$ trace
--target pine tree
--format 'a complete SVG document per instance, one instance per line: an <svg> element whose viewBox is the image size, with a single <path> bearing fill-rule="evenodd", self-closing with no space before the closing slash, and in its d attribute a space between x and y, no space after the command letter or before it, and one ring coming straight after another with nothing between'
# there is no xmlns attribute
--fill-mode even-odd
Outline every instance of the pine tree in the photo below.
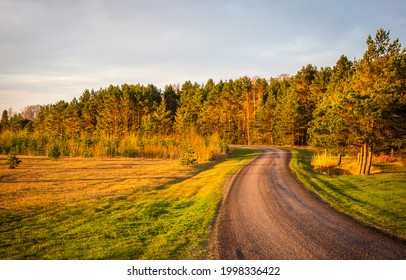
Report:
<svg viewBox="0 0 406 280"><path fill-rule="evenodd" d="M151 117L153 125L153 130L160 135L167 135L171 130L172 123L171 118L171 112L167 109L167 105L165 99L162 99L161 103L151 115Z"/></svg>
<svg viewBox="0 0 406 280"><path fill-rule="evenodd" d="M345 56L341 56L331 71L331 76L327 86L327 90L321 95L321 99L316 104L313 114L313 119L309 124L310 143L313 147L326 149L331 149L339 153L345 150L347 146L348 132L343 117L345 110L342 104L344 93L348 91L350 81L353 71L353 64Z"/></svg>
<svg viewBox="0 0 406 280"><path fill-rule="evenodd" d="M201 88L198 84L192 84L189 80L182 85L181 92L178 109L176 113L175 122L175 128L178 133L182 134L197 130L196 129L196 124L200 113L202 109L203 101L203 92Z"/></svg>
<svg viewBox="0 0 406 280"><path fill-rule="evenodd" d="M275 143L279 145L290 145L292 146L300 142L299 134L300 132L300 128L298 125L298 121L300 117L299 107L300 103L299 95L292 88L288 88L280 97L277 102L275 109L275 123L274 127Z"/></svg>
<svg viewBox="0 0 406 280"><path fill-rule="evenodd" d="M296 134L297 139L294 144L303 145L307 145L307 131L309 127L309 123L312 119L312 115L314 110L316 101L313 94L312 95L311 87L316 76L317 72L317 67L310 64L306 65L308 66L302 68L295 76L292 83L292 88L297 94L299 99L299 103L298 112L299 116L295 123L296 129Z"/></svg>
<svg viewBox="0 0 406 280"><path fill-rule="evenodd" d="M4 110L2 113L2 115L0 123L0 133L1 133L7 130L9 120L8 118L8 114L7 110Z"/></svg>
<svg viewBox="0 0 406 280"><path fill-rule="evenodd" d="M22 162L19 158L18 159L16 155L12 154L11 153L8 157L8 159L6 163L8 165L9 169L14 169Z"/></svg>
<svg viewBox="0 0 406 280"><path fill-rule="evenodd" d="M389 32L379 28L374 39L370 35L366 40L368 48L363 57L358 61L356 61L354 66L355 70L354 78L351 85L351 89L344 99L344 108L346 109L345 120L353 137L353 144L360 148L360 155L359 173L367 176L370 172L372 160L372 155L375 149L381 146L385 143L397 141L404 141L404 135L399 135L397 129L400 125L401 131L405 131L405 124L395 121L399 119L398 113L404 105L401 101L405 93L406 70L405 65L406 53L405 49L402 49L398 39L391 42L389 36Z"/></svg>

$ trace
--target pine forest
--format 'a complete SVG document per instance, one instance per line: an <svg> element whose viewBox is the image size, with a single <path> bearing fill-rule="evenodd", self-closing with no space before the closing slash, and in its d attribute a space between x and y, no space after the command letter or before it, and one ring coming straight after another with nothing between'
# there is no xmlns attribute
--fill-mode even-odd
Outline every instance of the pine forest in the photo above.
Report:
<svg viewBox="0 0 406 280"><path fill-rule="evenodd" d="M342 55L333 67L318 67L310 64L302 67L294 76L282 75L276 78L243 77L233 80L222 80L215 82L212 78L202 85L188 80L181 85L168 85L162 90L151 84L147 85L135 84L111 85L97 90L84 90L81 96L69 102L62 100L54 104L28 106L20 113L12 113L11 109L2 111L0 127L0 154L11 154L45 156L57 150L62 156L81 157L144 157L181 159L192 155L198 161L210 160L226 153L230 144L297 146L307 146L340 154L359 155L359 174L369 174L373 154L391 154L405 159L406 152L406 49L402 47L398 39L391 41L388 30L379 29L374 36L368 36L366 50L361 58L352 60Z"/></svg>

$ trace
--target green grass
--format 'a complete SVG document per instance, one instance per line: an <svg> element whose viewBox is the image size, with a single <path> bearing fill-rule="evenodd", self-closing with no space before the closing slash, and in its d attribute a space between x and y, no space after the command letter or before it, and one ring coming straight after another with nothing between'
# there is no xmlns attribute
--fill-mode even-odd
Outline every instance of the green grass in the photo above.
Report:
<svg viewBox="0 0 406 280"><path fill-rule="evenodd" d="M395 164L383 163L375 163L373 166L374 170L373 174L368 176L356 175L347 175L333 176L318 174L313 171L311 165L312 151L301 149L290 149L293 154L291 163L291 167L298 177L308 188L316 193L325 201L340 211L390 233L404 237L406 236L406 168ZM350 159L346 158L344 164L350 165L357 159Z"/></svg>
<svg viewBox="0 0 406 280"><path fill-rule="evenodd" d="M224 182L241 167L254 158L258 152L250 149L235 149L227 160L219 162L206 162L193 167L181 167L178 161L167 160L119 159L75 159L63 158L57 161L51 161L44 158L22 158L22 163L16 170L8 170L5 166L0 168L0 259L204 259L207 255L207 245L211 224L222 196Z"/></svg>

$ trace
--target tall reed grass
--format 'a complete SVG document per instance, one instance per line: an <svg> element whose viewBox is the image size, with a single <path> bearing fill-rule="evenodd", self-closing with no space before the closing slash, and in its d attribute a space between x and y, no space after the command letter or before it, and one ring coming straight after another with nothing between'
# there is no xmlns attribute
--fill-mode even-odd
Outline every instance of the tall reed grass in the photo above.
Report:
<svg viewBox="0 0 406 280"><path fill-rule="evenodd" d="M337 166L338 162L338 157L336 156L334 156L326 151L322 152L324 153L315 153L312 155L311 164L312 165L314 169L327 168Z"/></svg>
<svg viewBox="0 0 406 280"><path fill-rule="evenodd" d="M207 136L203 136L192 132L181 135L173 134L169 135L149 134L136 133L128 134L118 137L112 137L108 135L94 135L90 136L84 135L69 138L59 137L49 137L36 133L29 134L22 132L16 133L6 132L0 135L0 154L7 154L11 153L23 155L46 156L53 147L58 146L63 156L78 157L141 157L152 158L175 159L181 158L186 149L190 148L194 150L197 161L207 161L215 158L227 152L227 145L220 137L217 133Z"/></svg>
<svg viewBox="0 0 406 280"><path fill-rule="evenodd" d="M345 172L338 167L341 165L341 154L335 155L325 150L324 152L320 153L314 153L312 156L311 160L311 164L314 170L319 173L324 174L333 175L337 175L345 173Z"/></svg>

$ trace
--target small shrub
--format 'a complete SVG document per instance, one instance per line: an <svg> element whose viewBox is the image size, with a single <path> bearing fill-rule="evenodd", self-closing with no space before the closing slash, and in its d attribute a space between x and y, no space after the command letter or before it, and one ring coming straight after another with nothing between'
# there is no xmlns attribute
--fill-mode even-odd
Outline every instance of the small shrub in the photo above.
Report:
<svg viewBox="0 0 406 280"><path fill-rule="evenodd" d="M52 159L52 160L56 160L60 157L61 153L58 146L54 145L51 149L48 154L48 157Z"/></svg>
<svg viewBox="0 0 406 280"><path fill-rule="evenodd" d="M122 153L123 156L126 157L137 157L138 155L138 151L134 149L125 149Z"/></svg>
<svg viewBox="0 0 406 280"><path fill-rule="evenodd" d="M10 154L8 157L8 159L6 163L9 167L9 169L15 169L22 161L13 154Z"/></svg>
<svg viewBox="0 0 406 280"><path fill-rule="evenodd" d="M195 152L190 146L186 148L183 153L180 162L180 164L184 166L184 165L188 166L191 165L195 165L199 162L197 162L197 158L195 156Z"/></svg>
<svg viewBox="0 0 406 280"><path fill-rule="evenodd" d="M91 151L84 151L82 156L86 158L92 158L93 156L93 155Z"/></svg>

